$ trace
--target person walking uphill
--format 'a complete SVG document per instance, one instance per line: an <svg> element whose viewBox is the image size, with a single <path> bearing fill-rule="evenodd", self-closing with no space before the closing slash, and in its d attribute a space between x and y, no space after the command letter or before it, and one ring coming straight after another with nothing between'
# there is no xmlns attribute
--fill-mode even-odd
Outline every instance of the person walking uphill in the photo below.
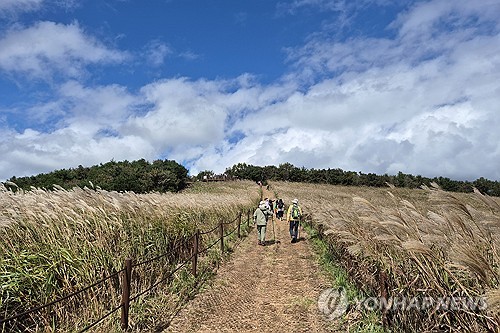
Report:
<svg viewBox="0 0 500 333"><path fill-rule="evenodd" d="M300 206L298 204L298 199L294 199L288 209L287 214L287 220L290 224L290 235L292 239L291 242L294 243L297 241L298 229L300 222L300 221L302 214L302 210Z"/></svg>
<svg viewBox="0 0 500 333"><path fill-rule="evenodd" d="M258 242L259 245L265 245L265 238L267 222L268 218L273 214L269 209L265 201L261 201L258 208L254 211L253 218L254 222L257 226Z"/></svg>
<svg viewBox="0 0 500 333"><path fill-rule="evenodd" d="M281 198L277 200L276 207L276 218L277 218L281 221L283 218L285 208L283 200Z"/></svg>

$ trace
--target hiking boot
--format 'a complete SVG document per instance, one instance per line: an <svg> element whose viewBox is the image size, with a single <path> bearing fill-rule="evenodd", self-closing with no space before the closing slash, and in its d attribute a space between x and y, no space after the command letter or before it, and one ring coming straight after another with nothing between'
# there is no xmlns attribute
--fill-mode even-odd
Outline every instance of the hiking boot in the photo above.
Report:
<svg viewBox="0 0 500 333"><path fill-rule="evenodd" d="M296 243L297 239L296 238L292 238L291 243Z"/></svg>
<svg viewBox="0 0 500 333"><path fill-rule="evenodd" d="M259 239L258 244L258 245L262 245L262 243Z"/></svg>

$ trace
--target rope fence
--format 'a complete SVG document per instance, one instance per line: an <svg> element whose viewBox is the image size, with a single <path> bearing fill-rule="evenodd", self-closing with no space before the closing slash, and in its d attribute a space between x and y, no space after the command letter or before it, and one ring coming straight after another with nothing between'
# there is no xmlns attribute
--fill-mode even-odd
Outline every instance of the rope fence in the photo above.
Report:
<svg viewBox="0 0 500 333"><path fill-rule="evenodd" d="M208 230L209 231L200 232L200 235L204 235L212 233L218 229L221 226L217 225L212 229Z"/></svg>
<svg viewBox="0 0 500 333"><path fill-rule="evenodd" d="M103 321L112 314L119 310L122 306L121 303L120 305L114 308L114 309L110 311L99 319L91 324L87 326L79 332L85 332L94 327Z"/></svg>
<svg viewBox="0 0 500 333"><path fill-rule="evenodd" d="M162 283L168 280L177 272L191 262L192 275L197 278L197 265L199 255L206 253L217 244L220 243L220 250L222 255L224 252L224 238L228 237L237 231L238 238L241 238L242 217L243 213L239 212L236 218L228 222L221 221L212 229L205 231L196 230L195 233L170 250L164 253L137 263L133 263L132 259L125 259L124 268L110 275L105 277L94 283L60 298L7 318L0 318L0 331L5 333L6 325L49 307L64 301L100 285L110 279L121 276L121 303L105 314L78 332L85 332L96 326L121 308L121 328L126 331L129 327L129 311L130 303L154 289ZM170 271L164 277L150 285L148 288L139 292L133 297L130 296L133 269L160 259L177 253L181 250L191 247L191 255L186 258ZM214 233L219 229L219 237L201 250L202 236ZM225 233L226 226L233 224L237 222L236 226L229 232ZM250 228L250 210L248 210L246 225Z"/></svg>
<svg viewBox="0 0 500 333"><path fill-rule="evenodd" d="M237 217L233 220L228 222L221 222L222 224L227 225L233 224L233 223L237 221L239 217Z"/></svg>
<svg viewBox="0 0 500 333"><path fill-rule="evenodd" d="M31 309L21 313L15 315L9 318L4 319L0 319L0 325L26 316L35 312L37 312L45 308L64 301L69 299L86 291L96 286L101 284L107 280L117 276L125 270L123 269L110 275L92 284L74 292L55 300L37 307Z"/></svg>
<svg viewBox="0 0 500 333"><path fill-rule="evenodd" d="M194 253L192 256L184 261L173 270L168 273L167 276L160 280L156 282L148 288L147 289L140 292L138 294L128 300L131 302L135 300L141 296L154 289L155 288L163 282L167 280L183 267L191 260L194 255Z"/></svg>
<svg viewBox="0 0 500 333"><path fill-rule="evenodd" d="M225 237L227 237L231 235L236 231L237 231L238 227L233 228L230 232L229 232L225 234Z"/></svg>
<svg viewBox="0 0 500 333"><path fill-rule="evenodd" d="M164 253L150 259L147 259L141 262L133 264L132 266L133 268L144 265L151 262L156 261L164 257L177 253L181 248L186 246L192 240L193 236L192 236L183 241L183 242L172 249Z"/></svg>
<svg viewBox="0 0 500 333"><path fill-rule="evenodd" d="M213 247L218 243L220 242L220 239L216 239L216 240L202 250L199 251L198 254L202 254L207 252L207 251Z"/></svg>

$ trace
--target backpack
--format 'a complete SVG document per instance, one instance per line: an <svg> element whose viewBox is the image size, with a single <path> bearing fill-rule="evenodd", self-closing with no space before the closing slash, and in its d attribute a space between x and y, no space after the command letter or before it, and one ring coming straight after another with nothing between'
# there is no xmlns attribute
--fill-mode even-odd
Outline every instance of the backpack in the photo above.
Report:
<svg viewBox="0 0 500 333"><path fill-rule="evenodd" d="M292 219L299 219L300 217L300 211L298 207L299 206L293 205L292 208L291 215Z"/></svg>
<svg viewBox="0 0 500 333"><path fill-rule="evenodd" d="M283 209L284 208L284 204L283 201L279 201L277 205L277 206L279 209Z"/></svg>

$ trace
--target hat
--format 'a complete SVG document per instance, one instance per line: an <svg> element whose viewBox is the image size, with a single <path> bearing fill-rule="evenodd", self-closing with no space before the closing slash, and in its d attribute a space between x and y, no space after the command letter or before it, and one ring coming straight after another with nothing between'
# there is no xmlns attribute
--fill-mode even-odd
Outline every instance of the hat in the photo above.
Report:
<svg viewBox="0 0 500 333"><path fill-rule="evenodd" d="M260 201L259 205L264 205L267 203L264 201Z"/></svg>
<svg viewBox="0 0 500 333"><path fill-rule="evenodd" d="M298 199L293 199L292 203L294 204L298 204Z"/></svg>

